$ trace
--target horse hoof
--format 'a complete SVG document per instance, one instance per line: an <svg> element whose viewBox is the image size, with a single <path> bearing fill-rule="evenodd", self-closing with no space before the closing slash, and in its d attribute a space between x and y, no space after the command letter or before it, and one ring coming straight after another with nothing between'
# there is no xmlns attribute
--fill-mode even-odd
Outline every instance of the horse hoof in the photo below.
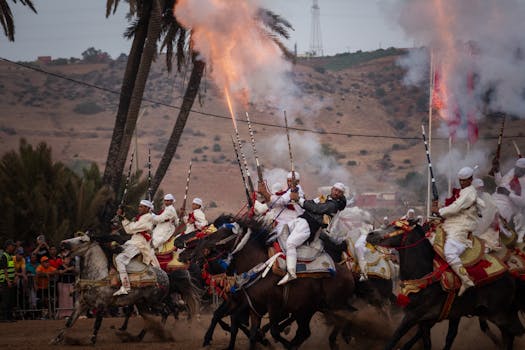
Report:
<svg viewBox="0 0 525 350"><path fill-rule="evenodd" d="M90 339L91 344L94 345L95 345L96 341L96 336L92 336Z"/></svg>

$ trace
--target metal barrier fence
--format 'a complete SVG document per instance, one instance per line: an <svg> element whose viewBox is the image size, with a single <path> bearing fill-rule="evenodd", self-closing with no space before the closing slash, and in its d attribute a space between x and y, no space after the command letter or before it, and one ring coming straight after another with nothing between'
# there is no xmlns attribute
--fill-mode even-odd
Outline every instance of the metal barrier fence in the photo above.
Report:
<svg viewBox="0 0 525 350"><path fill-rule="evenodd" d="M74 283L65 283L59 282L59 276L53 275L47 277L47 281L44 288L38 288L37 283L37 276L31 274L27 274L27 281L19 277L16 287L16 302L14 310L14 316L18 319L58 319L69 315L73 309L75 297L73 290ZM75 274L63 274L60 276L75 276Z"/></svg>

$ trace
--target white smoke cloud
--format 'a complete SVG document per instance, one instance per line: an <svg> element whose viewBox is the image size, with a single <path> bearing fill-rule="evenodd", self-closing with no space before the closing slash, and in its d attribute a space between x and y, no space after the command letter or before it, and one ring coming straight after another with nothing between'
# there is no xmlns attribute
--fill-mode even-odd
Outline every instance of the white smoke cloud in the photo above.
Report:
<svg viewBox="0 0 525 350"><path fill-rule="evenodd" d="M525 23L525 2L516 0L468 0L456 1L434 0L395 0L383 3L387 14L399 24L405 32L407 37L411 38L419 45L432 48L436 65L449 65L448 83L449 93L462 111L475 111L477 119L483 118L485 103L483 99L490 87L495 89L488 106L489 110L506 112L524 118L525 102ZM412 84L428 83L429 53L418 49L409 51L408 56L400 60L400 64L408 70L404 82ZM470 91L466 88L468 75L473 73L476 75L474 90Z"/></svg>
<svg viewBox="0 0 525 350"><path fill-rule="evenodd" d="M321 185L331 185L336 182L342 182L351 189L353 188L353 181L351 175L346 168L338 163L334 156L328 155L323 151L323 147L318 137L313 135L306 136L297 132L291 132L290 136L292 144L295 168L300 173L302 179L308 173L322 180ZM278 166L289 168L290 161L289 156L287 140L285 135L274 135L261 144L261 154ZM278 182L283 183L289 170L275 169L267 174L272 177L275 176L275 180L269 181L269 185Z"/></svg>

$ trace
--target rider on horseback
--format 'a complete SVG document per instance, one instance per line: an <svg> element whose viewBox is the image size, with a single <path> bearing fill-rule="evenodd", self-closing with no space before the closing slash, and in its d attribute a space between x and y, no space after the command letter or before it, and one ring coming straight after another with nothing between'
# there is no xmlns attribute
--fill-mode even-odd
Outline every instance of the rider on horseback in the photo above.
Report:
<svg viewBox="0 0 525 350"><path fill-rule="evenodd" d="M193 232L197 230L201 230L209 224L202 209L203 203L202 198L194 198L192 202L192 210L187 215L183 216L183 220L186 225L185 234Z"/></svg>
<svg viewBox="0 0 525 350"><path fill-rule="evenodd" d="M153 214L152 215L153 224L156 225L152 233L152 245L154 249L160 248L165 242L169 240L175 231L175 227L178 225L179 221L176 211L173 205L175 201L174 195L170 194L166 194L164 197L164 208L162 212L157 215Z"/></svg>
<svg viewBox="0 0 525 350"><path fill-rule="evenodd" d="M130 262L132 258L141 253L143 263L147 265L160 266L152 248L149 242L152 239L150 233L153 227L152 215L150 212L153 208L153 204L147 200L141 200L138 209L138 214L135 221L130 221L125 218L121 208L118 209L117 214L121 219L122 225L126 233L133 236L123 245L124 250L115 259L115 264L120 276L122 285L120 289L113 294L114 296L125 295L131 290L131 286L126 269L126 265Z"/></svg>
<svg viewBox="0 0 525 350"><path fill-rule="evenodd" d="M297 251L295 249L305 242L311 235L315 235L320 227L328 227L324 219L325 215L332 216L346 207L345 188L343 184L338 182L333 185L331 189L331 193L324 202L319 198L312 200L307 200L300 198L297 192L290 193L290 199L297 201L305 211L301 216L293 220L289 224L291 231L286 243L286 256L287 274L279 281L278 285L282 285L292 280L297 278L296 273Z"/></svg>
<svg viewBox="0 0 525 350"><path fill-rule="evenodd" d="M459 195L451 204L439 209L437 201L433 201L432 212L439 215L444 218L443 227L446 233L444 252L447 262L460 279L462 283L458 296L461 296L466 290L474 285L460 259L460 256L467 248L472 246L472 242L467 235L475 230L479 217L480 210L484 205L483 201L478 197L476 189L471 185L473 180L473 169L469 167L464 167L458 172L458 176L461 188Z"/></svg>

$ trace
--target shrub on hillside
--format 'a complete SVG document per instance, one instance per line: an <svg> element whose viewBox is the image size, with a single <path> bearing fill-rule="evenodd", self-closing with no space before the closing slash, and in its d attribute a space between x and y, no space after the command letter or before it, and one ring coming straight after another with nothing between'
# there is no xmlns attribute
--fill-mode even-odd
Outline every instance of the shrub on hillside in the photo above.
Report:
<svg viewBox="0 0 525 350"><path fill-rule="evenodd" d="M75 112L79 114L90 115L99 113L105 110L104 109L96 103L91 101L87 101L89 102L83 102L79 104L77 104L73 110Z"/></svg>

